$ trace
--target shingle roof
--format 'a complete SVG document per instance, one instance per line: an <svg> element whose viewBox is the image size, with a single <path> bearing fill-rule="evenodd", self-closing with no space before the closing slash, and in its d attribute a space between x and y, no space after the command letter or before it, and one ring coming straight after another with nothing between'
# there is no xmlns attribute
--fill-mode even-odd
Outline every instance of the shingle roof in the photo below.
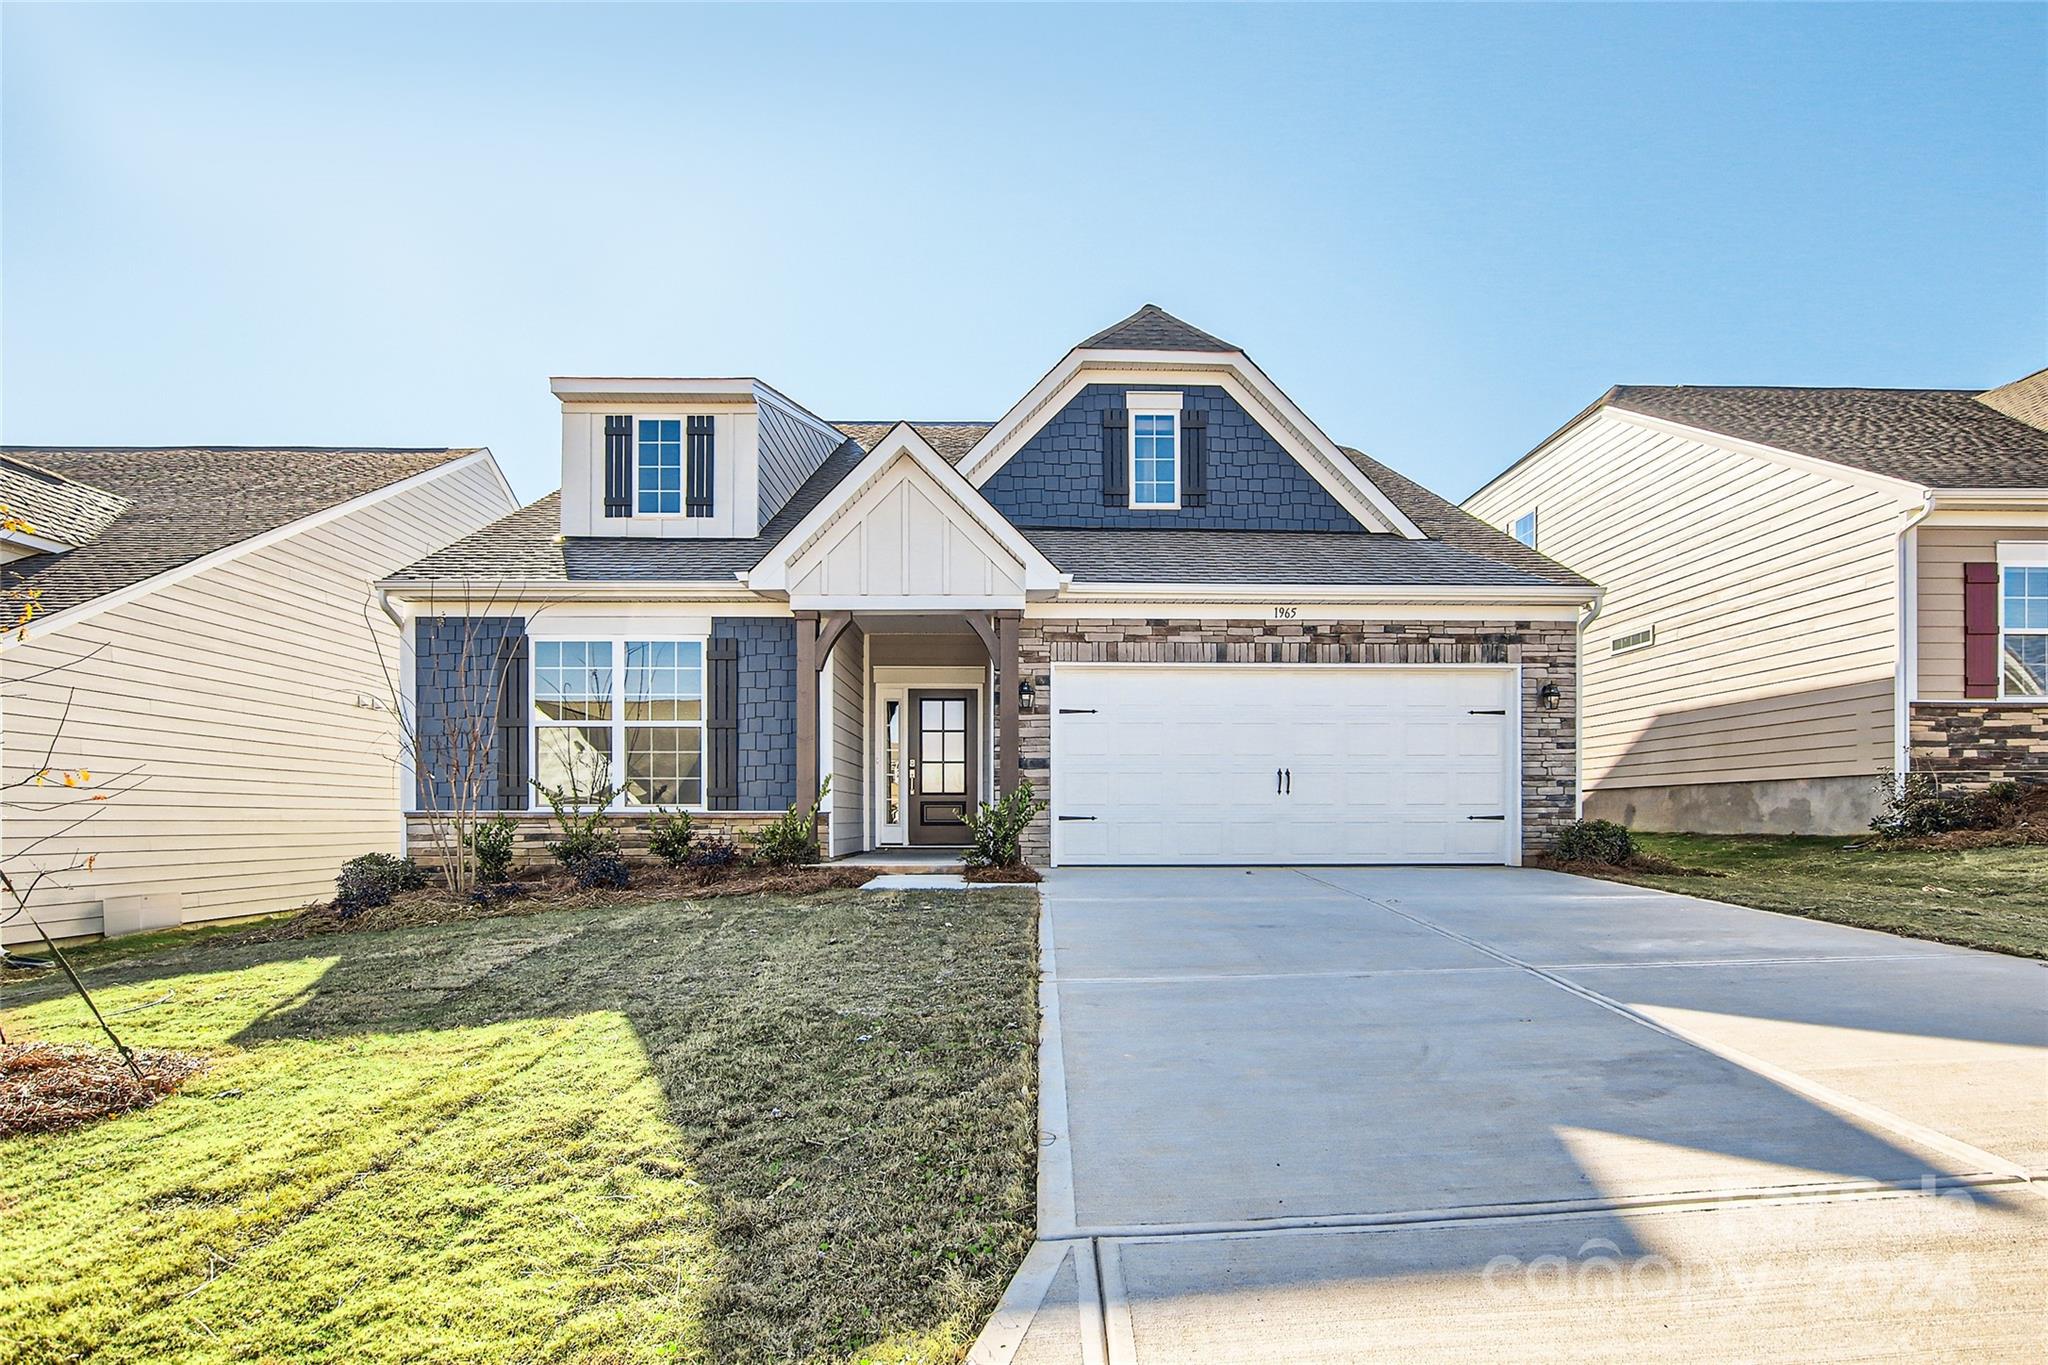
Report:
<svg viewBox="0 0 2048 1365"><path fill-rule="evenodd" d="M1154 304L1146 303L1134 314L1080 342L1077 349L1103 349L1238 352L1241 348L1198 329L1167 313Z"/></svg>
<svg viewBox="0 0 2048 1365"><path fill-rule="evenodd" d="M1331 585L1444 587L1449 595L1468 587L1554 587L1555 579L1521 570L1439 540L1415 540L1388 533L1344 532L1294 532L1097 528L1019 528L1054 565L1080 582Z"/></svg>
<svg viewBox="0 0 2048 1365"><path fill-rule="evenodd" d="M950 464L958 465L973 446L995 424L988 422L937 422L914 421L907 423L921 436ZM839 421L832 424L869 450L898 423L892 422L869 422Z"/></svg>
<svg viewBox="0 0 2048 1365"><path fill-rule="evenodd" d="M26 557L8 567L39 592L38 611L45 615L64 610L469 454L473 449L363 449L214 447L102 448L4 447L0 454L121 497L127 505L86 542L69 551Z"/></svg>
<svg viewBox="0 0 2048 1365"><path fill-rule="evenodd" d="M1592 587L1591 582L1404 476L1353 448L1339 448L1374 486L1378 487L1415 526L1429 537L1548 582L1562 585Z"/></svg>
<svg viewBox="0 0 2048 1365"><path fill-rule="evenodd" d="M105 528L128 504L119 496L13 457L0 456L0 504L15 518L28 524L32 535L69 546L81 545Z"/></svg>
<svg viewBox="0 0 2048 1365"><path fill-rule="evenodd" d="M1854 468L1936 488L2048 488L2048 432L2011 417L1978 400L1979 390L1682 386L1630 386L1611 388L1602 404L1830 461Z"/></svg>

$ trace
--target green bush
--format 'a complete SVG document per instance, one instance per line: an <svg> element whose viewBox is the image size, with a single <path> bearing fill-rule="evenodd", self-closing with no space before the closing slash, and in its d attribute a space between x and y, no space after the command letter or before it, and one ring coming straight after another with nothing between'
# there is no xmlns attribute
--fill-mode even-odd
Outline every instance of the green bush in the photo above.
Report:
<svg viewBox="0 0 2048 1365"><path fill-rule="evenodd" d="M484 881L495 882L505 879L512 862L517 825L510 816L501 814L476 826L466 838L475 861L478 874Z"/></svg>
<svg viewBox="0 0 2048 1365"><path fill-rule="evenodd" d="M681 867L688 861L695 835L693 822L688 812L679 812L672 816L656 814L650 818L649 847L651 853L671 867Z"/></svg>
<svg viewBox="0 0 2048 1365"><path fill-rule="evenodd" d="M2003 804L2018 797L2017 784L1994 784L1994 788L2011 785L2010 797L1997 792L1947 794L1932 773L1908 773L1901 779L1888 774L1879 778L1880 809L1870 828L1886 839L1919 837L1961 830L1995 828L2000 822Z"/></svg>
<svg viewBox="0 0 2048 1365"><path fill-rule="evenodd" d="M984 803L964 818L970 832L970 846L961 856L968 867L1016 868L1022 865L1021 838L1033 819L1050 804L1037 796L1029 779L1021 779L1018 785L992 803Z"/></svg>
<svg viewBox="0 0 2048 1365"><path fill-rule="evenodd" d="M743 852L728 835L715 832L693 844L682 865L700 873L707 881L743 863Z"/></svg>
<svg viewBox="0 0 2048 1365"><path fill-rule="evenodd" d="M551 855L565 867L573 871L580 864L594 857L620 854L620 840L612 825L610 807L619 792L608 780L587 793L576 789L545 788L535 783L535 789L549 806L558 836L546 845Z"/></svg>
<svg viewBox="0 0 2048 1365"><path fill-rule="evenodd" d="M600 888L625 889L631 881L630 868L622 856L614 852L600 852L583 859L572 866L577 886L584 889Z"/></svg>
<svg viewBox="0 0 2048 1365"><path fill-rule="evenodd" d="M1553 856L1564 862L1591 862L1625 867L1635 855L1636 850L1631 833L1625 826L1610 821L1581 819L1566 825L1559 831L1552 849Z"/></svg>
<svg viewBox="0 0 2048 1365"><path fill-rule="evenodd" d="M410 858L381 853L369 853L350 860L343 864L337 880L336 904L345 918L363 910L389 904L397 893L418 889L427 884L428 874Z"/></svg>
<svg viewBox="0 0 2048 1365"><path fill-rule="evenodd" d="M818 861L820 853L816 832L817 814L830 785L828 778L807 810L801 810L794 803L785 814L760 830L754 837L753 858L762 864L775 867L795 867Z"/></svg>

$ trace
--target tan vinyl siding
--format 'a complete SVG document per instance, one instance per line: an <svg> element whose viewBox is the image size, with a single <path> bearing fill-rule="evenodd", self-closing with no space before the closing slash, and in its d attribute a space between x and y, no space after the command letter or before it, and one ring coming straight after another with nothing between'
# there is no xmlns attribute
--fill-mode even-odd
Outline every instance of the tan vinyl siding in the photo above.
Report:
<svg viewBox="0 0 2048 1365"><path fill-rule="evenodd" d="M1964 698L1964 636L1963 565L1973 562L1996 563L1998 541L2048 540L2048 528L1953 526L1925 524L1916 531L1918 699L1953 700Z"/></svg>
<svg viewBox="0 0 2048 1365"><path fill-rule="evenodd" d="M1583 647L1583 784L1591 789L1873 774L1890 764L1897 629L1896 540L1908 499L1822 472L1654 429L1608 412L1595 415L1468 503L1467 509L1502 528L1529 510L1538 512L1538 549L1601 585L1607 597ZM1613 640L1654 626L1654 644L1614 655Z"/></svg>
<svg viewBox="0 0 2048 1365"><path fill-rule="evenodd" d="M338 864L359 852L400 849L399 742L387 709L399 665L397 629L370 600L370 583L512 510L495 472L481 461L423 479L396 493L164 585L88 618L38 634L0 655L5 711L4 773L11 784L39 767L70 693L53 764L91 769L97 790L118 792L88 822L22 858L21 850L79 817L77 804L38 812L31 801L10 801L1 833L10 869L95 858L93 869L44 886L37 914L55 936L98 932L102 899L177 891L188 922L287 908L329 895ZM31 934L19 919L4 930L8 942Z"/></svg>
<svg viewBox="0 0 2048 1365"><path fill-rule="evenodd" d="M835 647L827 667L832 709L831 748L828 765L831 780L830 855L838 856L859 851L866 846L865 817L863 680L865 675L865 648L859 627L850 627Z"/></svg>

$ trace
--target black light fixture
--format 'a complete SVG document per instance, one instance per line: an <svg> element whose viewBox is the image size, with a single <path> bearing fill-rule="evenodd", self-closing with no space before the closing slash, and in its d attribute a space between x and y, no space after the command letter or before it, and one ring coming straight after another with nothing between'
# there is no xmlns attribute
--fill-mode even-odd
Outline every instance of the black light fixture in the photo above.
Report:
<svg viewBox="0 0 2048 1365"><path fill-rule="evenodd" d="M1021 711L1028 713L1034 711L1036 691L1028 679L1020 678L1018 684L1018 693Z"/></svg>
<svg viewBox="0 0 2048 1365"><path fill-rule="evenodd" d="M1554 711L1558 709L1561 699L1561 689L1553 682L1546 682L1540 687L1537 699L1540 706L1547 711Z"/></svg>

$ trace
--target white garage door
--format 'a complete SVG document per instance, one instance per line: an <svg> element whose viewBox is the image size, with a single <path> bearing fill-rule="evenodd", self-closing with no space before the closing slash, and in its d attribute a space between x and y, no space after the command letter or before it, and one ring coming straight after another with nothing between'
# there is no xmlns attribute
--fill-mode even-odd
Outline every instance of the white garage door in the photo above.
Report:
<svg viewBox="0 0 2048 1365"><path fill-rule="evenodd" d="M1059 665L1052 685L1054 861L1064 864L1409 863L1501 863L1513 858L1518 835L1513 672L1507 668L1291 666Z"/></svg>

